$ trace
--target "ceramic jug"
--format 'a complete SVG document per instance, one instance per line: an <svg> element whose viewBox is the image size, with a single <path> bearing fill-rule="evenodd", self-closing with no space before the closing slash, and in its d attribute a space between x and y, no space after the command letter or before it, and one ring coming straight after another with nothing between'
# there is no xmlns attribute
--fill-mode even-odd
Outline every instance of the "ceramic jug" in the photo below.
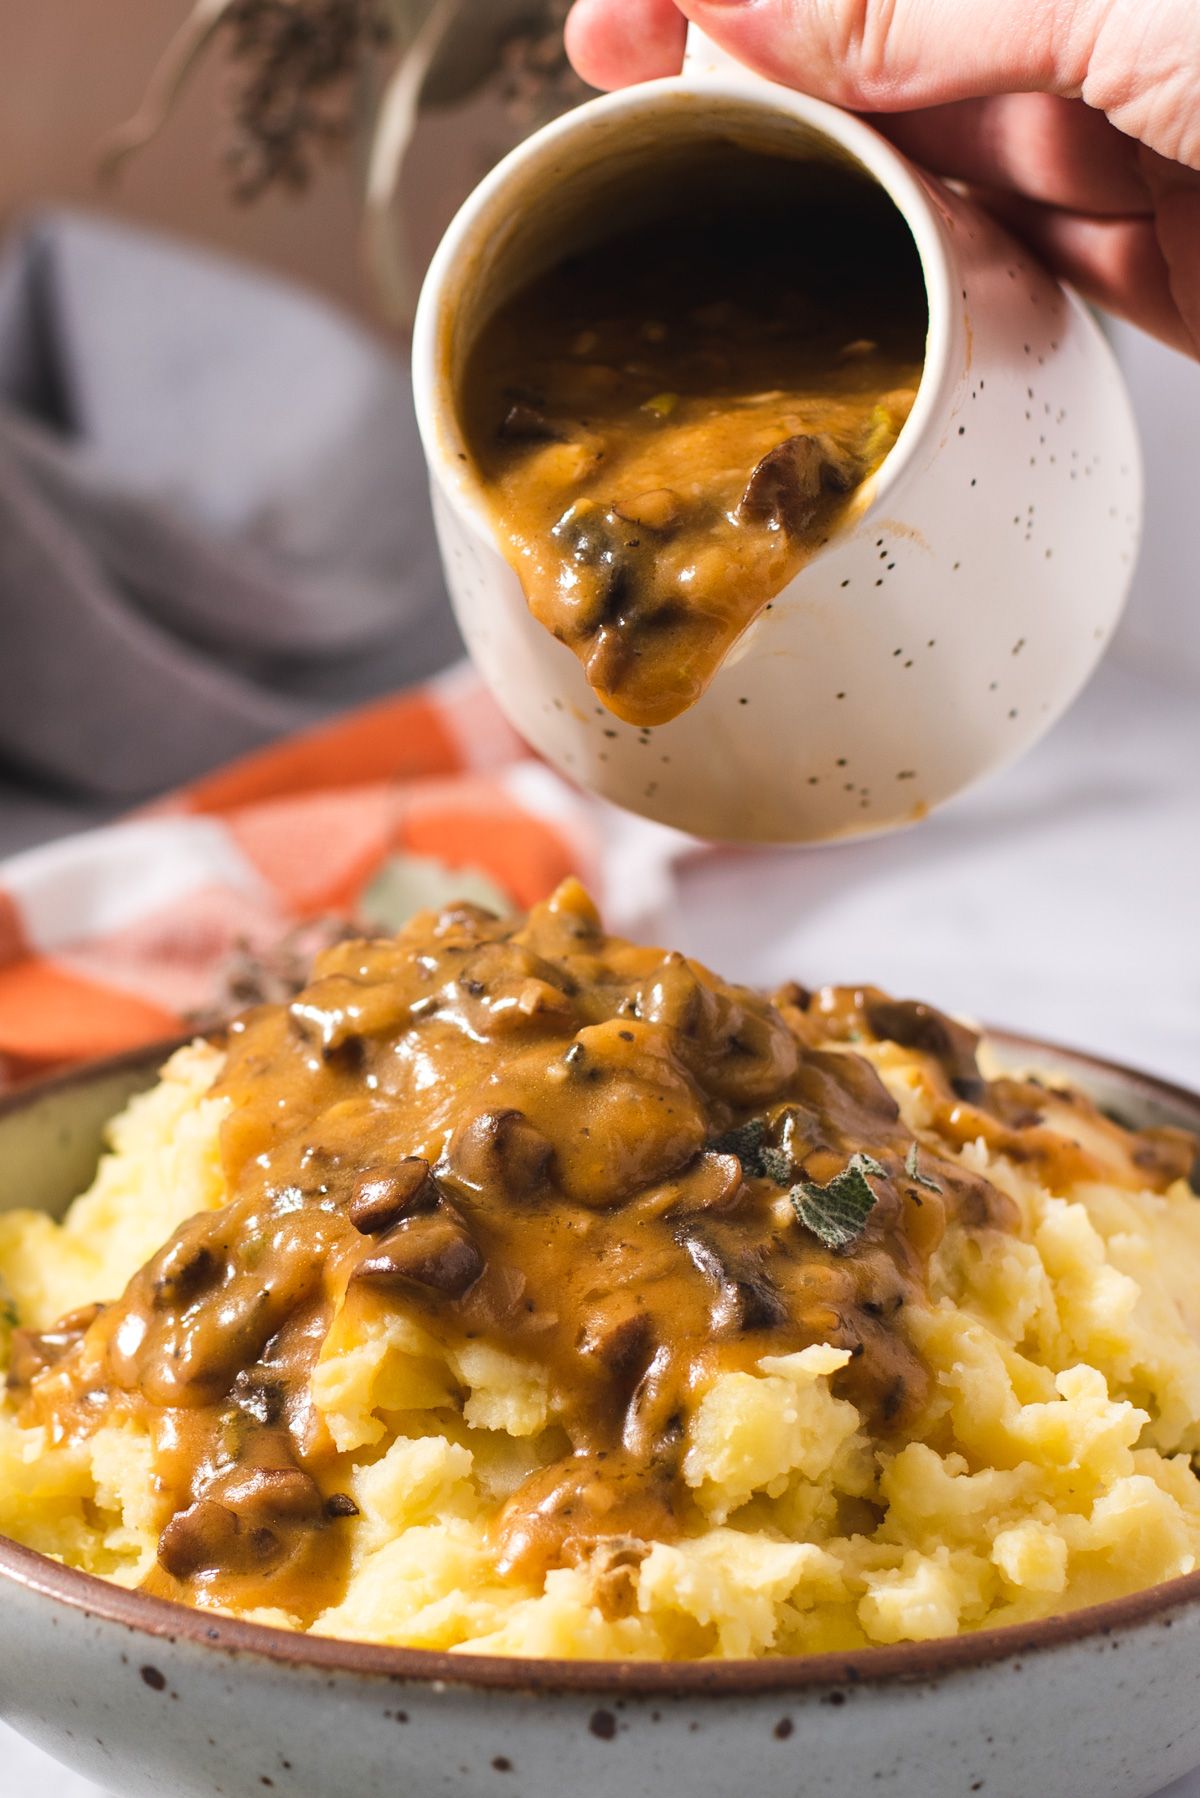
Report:
<svg viewBox="0 0 1200 1798"><path fill-rule="evenodd" d="M1141 458L1123 379L1095 318L992 219L908 161L865 121L736 66L694 35L683 74L594 99L525 141L481 183L451 224L427 275L414 332L414 386L449 591L472 657L504 711L537 751L568 777L637 812L711 839L798 842L861 834L909 823L1034 744L1080 691L1114 630L1131 577L1141 521ZM631 209L656 167L725 141L805 162L815 182L832 166L879 187L904 220L918 253L929 314L924 371L912 410L889 457L857 493L845 525L742 634L706 693L677 719L648 731L615 719L594 696L574 655L536 623L499 544L463 434L460 406L463 366L482 323L527 280Z"/></svg>

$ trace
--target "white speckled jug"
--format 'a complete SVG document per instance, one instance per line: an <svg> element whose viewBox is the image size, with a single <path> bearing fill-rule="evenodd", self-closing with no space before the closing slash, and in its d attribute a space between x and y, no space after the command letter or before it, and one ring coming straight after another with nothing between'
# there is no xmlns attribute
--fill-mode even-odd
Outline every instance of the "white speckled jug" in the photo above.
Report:
<svg viewBox="0 0 1200 1798"><path fill-rule="evenodd" d="M1090 674L1119 616L1135 558L1141 515L1140 461L1133 418L1118 369L1091 315L996 224L913 166L862 120L754 76L694 40L684 75L597 99L530 138L482 183L451 225L428 274L416 324L413 376L448 584L472 657L506 713L538 751L570 777L643 814L713 839L816 841L894 827L913 820L1030 746L1064 710ZM704 697L678 719L649 731L620 722L598 704L575 657L530 617L517 577L501 553L462 439L456 397L464 359L486 317L521 284L581 239L581 220L608 216L663 152L722 138L814 163L850 163L886 192L912 231L925 278L929 317L926 366L915 404L892 455L859 492L849 524L744 633Z"/></svg>

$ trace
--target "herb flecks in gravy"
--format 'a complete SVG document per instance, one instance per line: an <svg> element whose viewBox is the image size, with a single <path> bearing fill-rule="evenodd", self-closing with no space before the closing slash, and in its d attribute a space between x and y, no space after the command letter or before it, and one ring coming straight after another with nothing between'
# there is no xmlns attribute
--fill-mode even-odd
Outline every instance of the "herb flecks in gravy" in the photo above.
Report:
<svg viewBox="0 0 1200 1798"><path fill-rule="evenodd" d="M912 241L877 191L847 182L818 205L802 165L730 150L710 202L698 180L681 221L657 221L603 242L538 277L497 312L476 343L463 384L468 434L500 535L536 618L580 658L593 690L616 715L641 727L667 722L699 698L737 637L839 527L858 487L886 459L910 410L921 374L926 319Z"/></svg>
<svg viewBox="0 0 1200 1798"><path fill-rule="evenodd" d="M1088 1177L1165 1190L1195 1151L1181 1135L1124 1132L1080 1098L979 1075L973 1034L935 1011L867 989L783 990L773 1003L678 955L604 936L591 902L572 881L520 923L464 906L418 917L395 940L342 942L319 956L312 981L292 1002L260 1006L232 1025L219 1091L232 1101L221 1138L228 1204L188 1220L113 1303L66 1318L49 1334L17 1331L9 1379L29 1423L44 1423L54 1440L82 1438L113 1417L141 1426L150 1441L163 1514L152 1591L239 1610L273 1606L307 1624L344 1593L356 1513L346 1465L312 1399L312 1376L332 1332L359 1341L390 1319L409 1319L445 1348L493 1345L540 1374L552 1412L529 1473L496 1511L492 1527L499 1572L536 1585L548 1568L611 1552L615 1578L641 1546L698 1527L682 1468L687 1421L716 1376L820 1342L849 1352L834 1389L855 1403L882 1442L902 1441L925 1407L930 1378L908 1335L907 1316L924 1298L927 1267L949 1221L978 1232L1015 1229L1013 1202L954 1158L955 1146L982 1136L1057 1191ZM920 1068L931 1124L918 1144L861 1045L896 1043ZM461 1395L446 1390L445 1428L460 1428Z"/></svg>

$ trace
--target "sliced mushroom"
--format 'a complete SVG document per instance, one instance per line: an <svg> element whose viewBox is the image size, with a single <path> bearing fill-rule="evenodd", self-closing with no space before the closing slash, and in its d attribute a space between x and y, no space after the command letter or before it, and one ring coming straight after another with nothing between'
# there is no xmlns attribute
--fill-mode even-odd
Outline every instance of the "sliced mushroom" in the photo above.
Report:
<svg viewBox="0 0 1200 1798"><path fill-rule="evenodd" d="M469 900L458 900L445 907L439 912L433 935L440 938L466 929L482 933L481 940L486 940L487 928L498 923L498 916L495 911Z"/></svg>
<svg viewBox="0 0 1200 1798"><path fill-rule="evenodd" d="M679 1240L695 1267L716 1290L710 1316L713 1333L724 1334L774 1328L786 1320L787 1312L784 1300L762 1269L746 1258L731 1256L710 1237L698 1231L680 1232Z"/></svg>
<svg viewBox="0 0 1200 1798"><path fill-rule="evenodd" d="M1136 1133L1132 1138L1131 1158L1135 1166L1146 1173L1153 1188L1163 1192L1178 1180L1187 1180L1194 1190L1200 1190L1200 1144L1195 1134L1190 1131L1169 1126L1161 1126Z"/></svg>
<svg viewBox="0 0 1200 1798"><path fill-rule="evenodd" d="M562 428L550 420L541 408L527 401L519 400L511 405L500 425L497 433L500 438L509 441L546 442L564 441L567 435Z"/></svg>
<svg viewBox="0 0 1200 1798"><path fill-rule="evenodd" d="M221 1499L248 1522L316 1521L324 1515L324 1501L313 1478L296 1465L251 1465L237 1468L222 1480Z"/></svg>
<svg viewBox="0 0 1200 1798"><path fill-rule="evenodd" d="M525 1199L543 1192L550 1179L554 1158L554 1146L518 1109L508 1108L481 1112L457 1132L448 1152L448 1166L455 1179L475 1191L499 1190L508 1198Z"/></svg>
<svg viewBox="0 0 1200 1798"><path fill-rule="evenodd" d="M977 1063L978 1034L956 1020L921 1002L871 998L865 1008L866 1021L876 1036L929 1055L939 1063L957 1096L972 1103L986 1096L986 1086Z"/></svg>
<svg viewBox="0 0 1200 1798"><path fill-rule="evenodd" d="M19 1392L27 1390L40 1373L56 1364L75 1348L104 1308L100 1304L94 1304L67 1314L49 1331L39 1332L19 1327L12 1332L7 1382L10 1391Z"/></svg>
<svg viewBox="0 0 1200 1798"><path fill-rule="evenodd" d="M562 970L523 945L509 941L486 943L466 958L455 979L454 1010L477 1035L518 1032L552 1017L567 1022L575 1017L575 1008Z"/></svg>
<svg viewBox="0 0 1200 1798"><path fill-rule="evenodd" d="M704 1152L665 1189L671 1194L666 1214L671 1216L726 1211L737 1203L743 1187L743 1165L735 1153L709 1150Z"/></svg>
<svg viewBox="0 0 1200 1798"><path fill-rule="evenodd" d="M255 1365L239 1374L231 1390L231 1396L239 1411L262 1426L275 1426L282 1421L286 1409L287 1393L283 1380Z"/></svg>
<svg viewBox="0 0 1200 1798"><path fill-rule="evenodd" d="M305 1535L326 1522L324 1501L313 1479L297 1466L238 1466L167 1524L159 1540L158 1559L166 1571L182 1581L209 1572L262 1575L278 1567L295 1552L297 1531Z"/></svg>
<svg viewBox="0 0 1200 1798"><path fill-rule="evenodd" d="M593 1601L606 1619L612 1621L631 1615L636 1610L638 1570L651 1551L651 1543L628 1535L614 1535L600 1538L593 1547L587 1539L580 1546L591 1551L586 1563L591 1580Z"/></svg>
<svg viewBox="0 0 1200 1798"><path fill-rule="evenodd" d="M109 1371L117 1384L159 1406L191 1408L209 1405L229 1393L239 1375L259 1361L269 1341L318 1289L331 1240L345 1230L342 1221L319 1209L284 1207L249 1215L233 1207L206 1216L215 1233L210 1243L220 1270L198 1308L163 1306L155 1299L163 1263L175 1252L175 1240L134 1277L123 1301L126 1315L109 1345Z"/></svg>
<svg viewBox="0 0 1200 1798"><path fill-rule="evenodd" d="M796 981L787 981L772 996L772 1003L779 1008L793 1009L803 1014L808 1013L812 1004L814 995L811 989Z"/></svg>
<svg viewBox="0 0 1200 1798"><path fill-rule="evenodd" d="M752 472L738 507L738 519L772 526L794 536L801 536L810 526L826 494L847 492L854 484L855 471L853 467L827 438L797 433L764 455Z"/></svg>
<svg viewBox="0 0 1200 1798"><path fill-rule="evenodd" d="M677 1052L703 1087L740 1107L768 1101L777 1094L796 1066L798 1053L796 1041L778 1012L757 995L743 989L711 985L683 955L673 952L666 955L638 994L639 1015L649 1023L660 1024L677 1033Z"/></svg>
<svg viewBox="0 0 1200 1798"><path fill-rule="evenodd" d="M427 1160L412 1155L389 1168L377 1167L366 1169L358 1176L348 1210L350 1220L362 1234L377 1234L393 1228L403 1217L436 1207L439 1195Z"/></svg>
<svg viewBox="0 0 1200 1798"><path fill-rule="evenodd" d="M584 665L588 682L598 693L615 692L628 672L632 656L629 644L618 630L605 626L600 628Z"/></svg>
<svg viewBox="0 0 1200 1798"><path fill-rule="evenodd" d="M183 1582L206 1572L267 1572L281 1563L286 1551L277 1534L269 1528L249 1529L232 1509L214 1500L201 1499L176 1515L166 1526L159 1539L157 1558L164 1571Z"/></svg>
<svg viewBox="0 0 1200 1798"><path fill-rule="evenodd" d="M357 1264L352 1279L381 1289L414 1287L452 1299L461 1297L484 1271L484 1258L465 1223L453 1208L443 1202L436 1211L402 1220L381 1239L374 1251Z"/></svg>
<svg viewBox="0 0 1200 1798"><path fill-rule="evenodd" d="M409 1020L409 1001L399 983L366 983L350 974L332 973L308 986L289 1006L289 1015L295 1029L305 1038L316 1042L324 1058L349 1058L351 1066L362 1057L366 1039L382 1036L403 1027Z"/></svg>
<svg viewBox="0 0 1200 1798"><path fill-rule="evenodd" d="M648 546L644 544L636 526L594 500L577 501L552 528L551 536L581 575L576 587L577 625L573 634L578 640L620 620L638 603L640 591L646 587L649 564Z"/></svg>
<svg viewBox="0 0 1200 1798"><path fill-rule="evenodd" d="M884 1124L894 1124L900 1117L900 1107L870 1062L860 1055L826 1050L808 1050L798 1070L797 1083L804 1110L812 1114L815 1128L810 1132L801 1132L815 1147L832 1147L837 1135L832 1127L839 1114L844 1112L847 1100L856 1113ZM860 1146L857 1137L853 1146ZM797 1129L804 1123L800 1118Z"/></svg>
<svg viewBox="0 0 1200 1798"><path fill-rule="evenodd" d="M581 1331L579 1347L582 1353L592 1358L622 1385L632 1386L650 1359L652 1351L652 1321L648 1312L638 1305L633 1294L617 1292L589 1313Z"/></svg>
<svg viewBox="0 0 1200 1798"><path fill-rule="evenodd" d="M185 1226L159 1258L153 1282L154 1305L161 1309L177 1309L185 1307L220 1281L225 1271L224 1261L205 1238L213 1233L209 1216L204 1216Z"/></svg>

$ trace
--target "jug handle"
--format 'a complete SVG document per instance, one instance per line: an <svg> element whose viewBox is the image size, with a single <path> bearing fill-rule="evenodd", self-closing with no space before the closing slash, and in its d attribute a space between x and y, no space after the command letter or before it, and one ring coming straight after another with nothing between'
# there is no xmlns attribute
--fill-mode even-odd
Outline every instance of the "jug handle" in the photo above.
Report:
<svg viewBox="0 0 1200 1798"><path fill-rule="evenodd" d="M687 35L683 74L693 78L719 75L734 72L745 78L751 73L729 53L717 45L695 24L689 24Z"/></svg>

